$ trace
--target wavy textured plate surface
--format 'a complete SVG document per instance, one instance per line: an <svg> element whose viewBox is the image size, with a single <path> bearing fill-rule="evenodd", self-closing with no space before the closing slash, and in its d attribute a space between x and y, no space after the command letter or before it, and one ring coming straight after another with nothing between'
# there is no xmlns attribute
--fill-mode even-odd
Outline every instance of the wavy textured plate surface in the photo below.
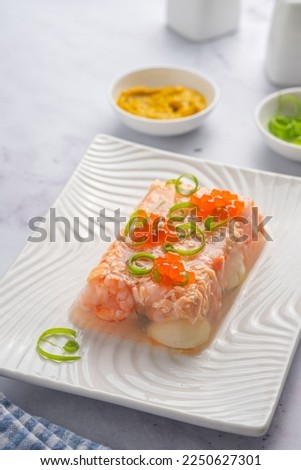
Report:
<svg viewBox="0 0 301 470"><path fill-rule="evenodd" d="M301 311L300 285L301 281L301 256L299 236L301 232L301 215L298 203L301 199L301 179L216 164L140 146L108 136L98 135L55 204L56 216L79 217L79 233L83 238L87 233L88 217L96 217L101 208L106 208L106 215L112 215L115 209L120 208L123 215L128 215L137 201L142 197L151 181L156 178L167 179L182 173L195 173L207 187L223 187L253 197L265 215L273 215L269 228L274 240L268 243L237 296L211 345L201 354L194 356L182 356L166 350L109 335L86 331L80 333L82 360L71 364L58 364L43 360L35 351L36 338L47 328L60 325L73 326L68 317L71 306L84 284L89 270L98 260L108 245L97 237L93 242L79 243L72 235L69 243L64 242L62 221L56 225L56 243L47 240L39 243L28 242L18 259L1 282L0 351L0 374L56 389L111 402L204 426L249 435L261 435L268 428L300 337ZM113 235L113 228L109 223L106 229L107 235ZM288 226L287 221L295 222Z"/></svg>

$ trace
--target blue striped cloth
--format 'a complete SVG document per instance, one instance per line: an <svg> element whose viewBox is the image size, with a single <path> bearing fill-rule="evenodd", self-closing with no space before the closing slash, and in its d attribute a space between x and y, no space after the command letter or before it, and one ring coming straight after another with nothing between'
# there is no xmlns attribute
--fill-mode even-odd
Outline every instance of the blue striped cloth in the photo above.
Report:
<svg viewBox="0 0 301 470"><path fill-rule="evenodd" d="M84 450L88 449L95 450L102 450L107 448L99 444L93 442L75 434L57 425L51 423L46 419L38 417L33 417L12 403L0 392L0 450L11 450L15 449L24 450L48 450L52 449L58 450L67 449L65 450L79 449Z"/></svg>

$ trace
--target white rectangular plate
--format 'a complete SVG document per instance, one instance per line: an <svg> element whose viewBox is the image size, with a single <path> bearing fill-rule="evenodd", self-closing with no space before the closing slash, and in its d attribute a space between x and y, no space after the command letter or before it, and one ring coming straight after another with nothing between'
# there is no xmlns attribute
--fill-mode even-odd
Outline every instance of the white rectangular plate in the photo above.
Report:
<svg viewBox="0 0 301 470"><path fill-rule="evenodd" d="M0 345L0 374L48 387L98 399L211 428L255 436L266 432L271 420L300 337L301 309L300 289L301 281L301 252L300 248L301 216L299 205L301 198L301 179L202 161L141 146L104 135L98 135L55 204L56 216L79 217L81 236L87 226L89 217L96 217L101 208L106 208L107 215L112 215L115 209L120 208L123 215L128 215L155 178L168 179L183 173L194 173L206 187L222 187L252 197L265 215L273 216L267 227L274 240L268 243L237 296L211 345L203 352L194 356L179 355L165 349L93 331L80 332L82 360L72 363L55 363L42 359L35 351L36 339L44 329L56 326L72 326L69 317L70 307L84 285L89 270L96 264L108 245L97 237L93 242L79 243L72 235L69 244L63 241L63 223L57 223L56 243L46 241L38 243L28 242L18 259L1 282ZM109 223L105 231L112 236L113 227Z"/></svg>

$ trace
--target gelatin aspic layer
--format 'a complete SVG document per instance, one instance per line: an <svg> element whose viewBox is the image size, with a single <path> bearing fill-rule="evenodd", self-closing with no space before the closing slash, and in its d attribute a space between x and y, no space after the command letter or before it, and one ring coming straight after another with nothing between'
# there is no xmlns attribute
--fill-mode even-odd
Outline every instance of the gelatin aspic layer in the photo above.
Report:
<svg viewBox="0 0 301 470"><path fill-rule="evenodd" d="M178 179L165 182L155 180L143 200L139 203L119 237L109 248L88 277L87 284L79 299L79 310L92 312L101 320L118 323L134 317L141 326L141 333L155 341L169 347L188 350L202 347L209 342L222 316L225 296L243 281L251 265L259 253L264 238L252 232L252 213L255 204L251 199L223 190L215 189L209 190L199 186L197 178L192 175L180 175Z"/></svg>

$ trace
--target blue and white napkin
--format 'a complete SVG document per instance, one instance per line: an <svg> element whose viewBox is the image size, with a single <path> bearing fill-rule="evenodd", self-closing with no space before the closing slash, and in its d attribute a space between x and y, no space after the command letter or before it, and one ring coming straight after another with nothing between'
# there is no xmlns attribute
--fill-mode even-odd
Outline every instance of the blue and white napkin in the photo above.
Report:
<svg viewBox="0 0 301 470"><path fill-rule="evenodd" d="M0 392L0 450L11 450L15 449L24 450L60 450L64 449L69 450L75 449L88 450L102 450L108 448L77 435L72 432L50 422L46 419L38 417L33 417L12 403Z"/></svg>

